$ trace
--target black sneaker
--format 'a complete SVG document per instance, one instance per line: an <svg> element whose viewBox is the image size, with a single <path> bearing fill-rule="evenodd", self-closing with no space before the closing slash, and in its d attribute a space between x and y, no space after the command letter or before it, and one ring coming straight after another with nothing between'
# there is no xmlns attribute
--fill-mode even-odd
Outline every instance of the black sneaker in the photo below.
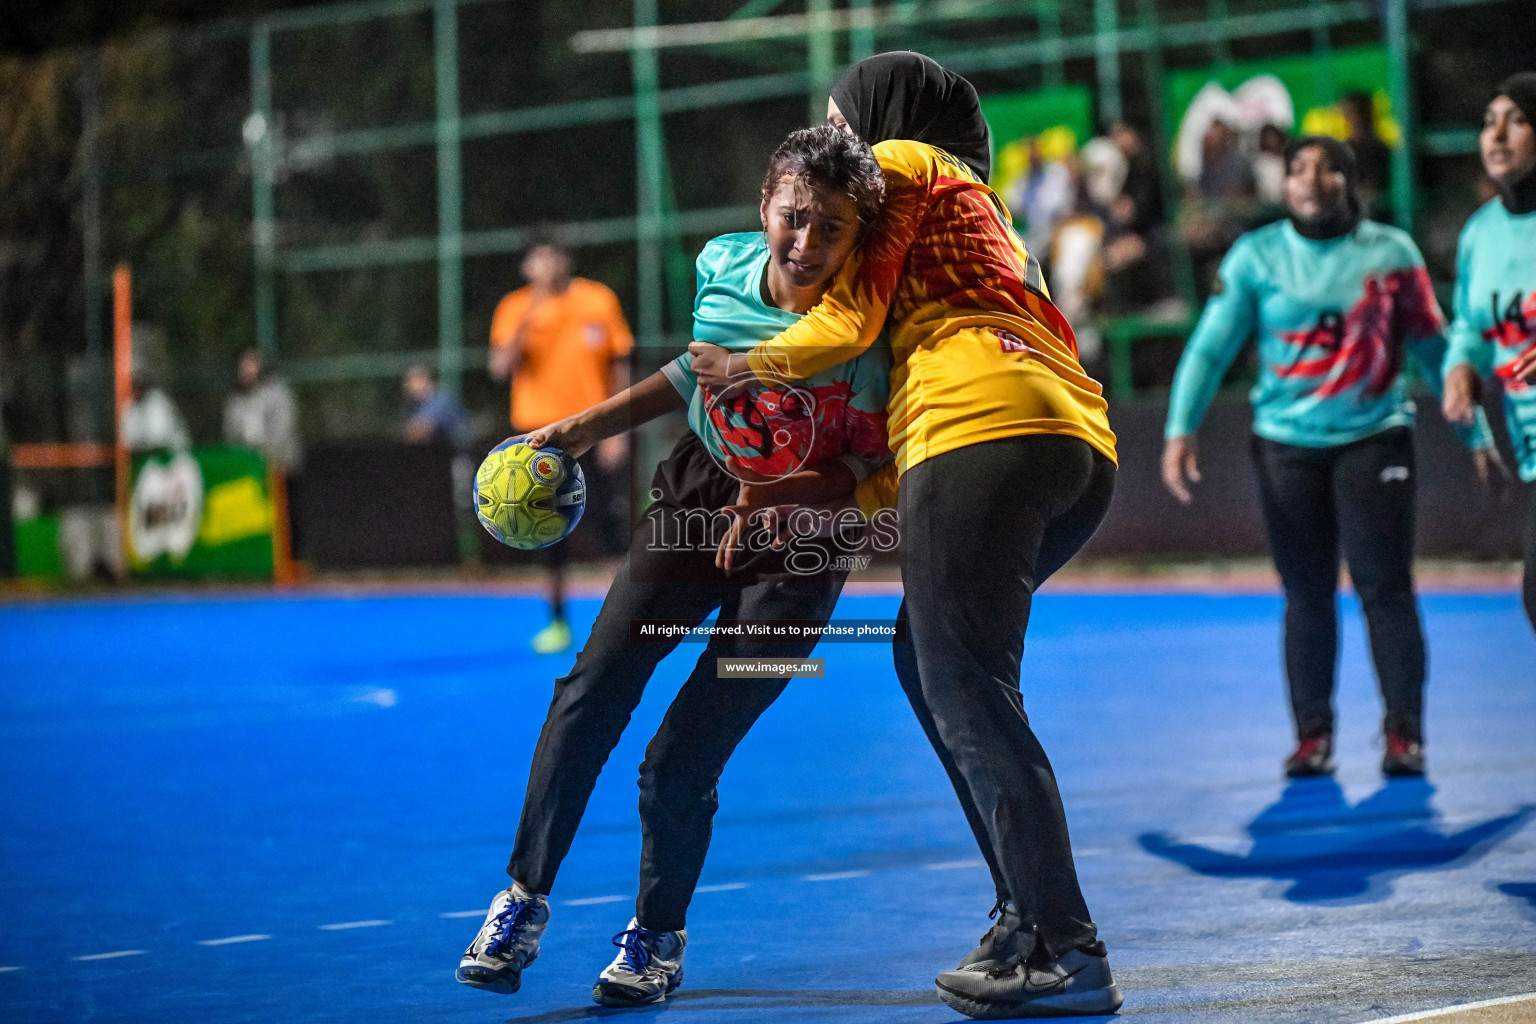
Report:
<svg viewBox="0 0 1536 1024"><path fill-rule="evenodd" d="M999 899L989 914L989 919L995 919L995 923L981 938L977 946L957 965L957 970L980 964L990 964L994 962L1016 958L1019 954L1018 935L1022 922L1018 915L1015 903L1010 899Z"/></svg>
<svg viewBox="0 0 1536 1024"><path fill-rule="evenodd" d="M1031 958L1009 960L942 973L936 980L937 995L945 1004L972 1019L1010 1019L1044 1017L1102 1015L1116 1012L1124 1000L1112 977L1104 945L1098 941L1091 947L1071 950L1048 962L1031 962Z"/></svg>
<svg viewBox="0 0 1536 1024"><path fill-rule="evenodd" d="M1396 777L1415 777L1425 775L1425 763L1422 744L1399 735L1388 733L1385 740L1386 749L1382 760L1382 770L1385 775Z"/></svg>
<svg viewBox="0 0 1536 1024"><path fill-rule="evenodd" d="M518 992L522 970L537 959L539 942L551 914L545 896L528 894L515 884L495 896L480 931L464 953L455 976L460 983L485 990L508 994Z"/></svg>
<svg viewBox="0 0 1536 1024"><path fill-rule="evenodd" d="M1300 741L1296 749L1286 759L1284 763L1285 775L1292 778L1311 777L1331 774L1335 769L1335 763L1332 756L1332 741L1330 736L1325 735Z"/></svg>
<svg viewBox="0 0 1536 1024"><path fill-rule="evenodd" d="M613 961L600 975L593 989L593 1001L605 1006L637 1006L664 1001L666 996L681 984L683 969L683 956L687 943L686 931L655 931L642 928L632 919L628 928L614 937L613 943L621 949Z"/></svg>

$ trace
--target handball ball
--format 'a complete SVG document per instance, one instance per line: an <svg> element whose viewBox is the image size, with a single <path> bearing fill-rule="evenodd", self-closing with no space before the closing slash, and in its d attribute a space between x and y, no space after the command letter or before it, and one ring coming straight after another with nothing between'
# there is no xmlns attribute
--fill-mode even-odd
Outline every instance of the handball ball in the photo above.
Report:
<svg viewBox="0 0 1536 1024"><path fill-rule="evenodd" d="M534 449L516 436L491 449L475 475L475 506L479 520L490 534L499 541L517 549L539 549L555 544L569 535L582 516L585 500L584 474L575 460L557 448Z"/></svg>

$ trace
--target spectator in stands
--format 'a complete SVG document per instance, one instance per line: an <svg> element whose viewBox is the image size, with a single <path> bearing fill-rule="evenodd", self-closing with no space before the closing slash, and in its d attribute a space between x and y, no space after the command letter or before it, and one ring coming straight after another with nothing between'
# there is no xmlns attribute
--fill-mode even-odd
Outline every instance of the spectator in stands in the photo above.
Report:
<svg viewBox="0 0 1536 1024"><path fill-rule="evenodd" d="M1239 150L1237 131L1223 120L1213 120L1202 138L1202 157L1199 175L1185 205L1180 227L1196 269L1197 282L1203 291L1208 289L1221 258L1247 227L1256 209L1255 179L1252 166Z"/></svg>
<svg viewBox="0 0 1536 1024"><path fill-rule="evenodd" d="M170 397L153 382L143 366L136 366L133 372L131 400L123 409L119 426L121 443L132 452L160 449L185 450L191 448L191 438L184 419Z"/></svg>
<svg viewBox="0 0 1536 1024"><path fill-rule="evenodd" d="M1286 133L1275 124L1267 123L1260 128L1257 139L1258 147L1253 160L1253 169L1258 199L1264 206L1281 207L1285 203L1284 188L1286 165L1284 155L1288 139Z"/></svg>
<svg viewBox="0 0 1536 1024"><path fill-rule="evenodd" d="M1115 220L1128 232L1145 238L1164 224L1164 205L1156 162L1141 135L1135 128L1123 122L1117 122L1111 128L1108 137L1123 154L1128 165L1121 195L1112 209Z"/></svg>
<svg viewBox="0 0 1536 1024"><path fill-rule="evenodd" d="M572 276L572 259L566 248L546 238L531 245L520 266L528 285L506 295L495 309L491 329L490 375L497 380L511 379L511 425L524 434L585 410L628 387L628 358L634 342L615 294L597 281ZM596 449L596 458L584 457L581 464L587 477L587 517L607 544L624 541L624 519L614 507L628 501L627 474L621 473L627 454L626 434L606 438ZM565 618L563 597L565 542L545 549L549 571L550 624L533 637L532 646L537 653L556 653L570 647L571 634Z"/></svg>
<svg viewBox="0 0 1536 1024"><path fill-rule="evenodd" d="M288 475L298 471L302 456L297 420L296 403L291 389L285 381L269 372L262 354L256 348L241 352L237 366L237 391L226 400L223 418L223 434L228 443L252 448L262 453L269 466Z"/></svg>
<svg viewBox="0 0 1536 1024"><path fill-rule="evenodd" d="M1197 182L1197 189L1201 198L1215 201L1248 199L1255 194L1254 170L1240 150L1238 133L1232 126L1221 120L1214 120L1203 137L1201 170Z"/></svg>
<svg viewBox="0 0 1536 1024"><path fill-rule="evenodd" d="M1116 314L1147 307L1172 295L1173 285L1169 269L1168 242L1165 210L1157 166L1140 132L1124 122L1116 122L1109 130L1108 138L1125 158L1126 170L1120 194L1109 201L1103 257L1107 306Z"/></svg>
<svg viewBox="0 0 1536 1024"><path fill-rule="evenodd" d="M470 422L462 407L449 395L441 390L433 373L425 366L413 365L406 372L401 386L409 404L401 434L404 441L413 444L447 444L458 450L465 448L471 439Z"/></svg>
<svg viewBox="0 0 1536 1024"><path fill-rule="evenodd" d="M1050 252L1056 229L1072 214L1076 197L1076 185L1072 169L1066 160L1048 159L1043 154L1038 137L1028 142L1028 170L1016 190L1010 208L1024 217L1026 245L1031 253L1045 254Z"/></svg>
<svg viewBox="0 0 1536 1024"><path fill-rule="evenodd" d="M1376 130L1372 96L1364 92L1352 92L1342 97L1338 104L1348 129L1347 142L1353 151L1359 171L1360 189L1368 213L1380 215L1381 198L1387 191L1390 178L1391 152Z"/></svg>

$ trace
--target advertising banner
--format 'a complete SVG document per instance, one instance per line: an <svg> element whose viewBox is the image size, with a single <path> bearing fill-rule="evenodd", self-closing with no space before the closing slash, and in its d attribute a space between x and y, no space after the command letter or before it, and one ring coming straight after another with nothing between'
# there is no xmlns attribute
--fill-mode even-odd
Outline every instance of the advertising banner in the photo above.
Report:
<svg viewBox="0 0 1536 1024"><path fill-rule="evenodd" d="M244 448L219 446L180 451L137 452L132 459L128 516L128 547L130 570L138 576L178 578L216 576L267 580L274 578L274 505L265 462L260 453Z"/></svg>
<svg viewBox="0 0 1536 1024"><path fill-rule="evenodd" d="M1200 174L1202 138L1212 123L1220 119L1238 131L1250 144L1264 125L1272 124L1290 135L1324 134L1343 139L1348 133L1337 100L1348 93L1362 93L1371 96L1376 132L1390 147L1398 144L1401 132L1393 117L1388 91L1389 59L1385 46L1366 46L1334 50L1327 56L1278 57L1200 69L1170 71L1165 77L1165 104L1169 135L1174 141L1173 164L1183 179L1192 180Z"/></svg>

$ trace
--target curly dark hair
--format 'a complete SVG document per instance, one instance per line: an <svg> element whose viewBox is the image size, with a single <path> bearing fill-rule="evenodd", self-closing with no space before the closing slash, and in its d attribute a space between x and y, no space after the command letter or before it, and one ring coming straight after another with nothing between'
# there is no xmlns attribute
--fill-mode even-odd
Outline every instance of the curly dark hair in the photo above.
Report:
<svg viewBox="0 0 1536 1024"><path fill-rule="evenodd" d="M762 196L766 200L771 197L784 176L803 178L812 186L847 195L855 204L861 231L877 218L884 195L884 180L880 166L869 145L853 135L827 124L793 131L771 157L762 187Z"/></svg>

